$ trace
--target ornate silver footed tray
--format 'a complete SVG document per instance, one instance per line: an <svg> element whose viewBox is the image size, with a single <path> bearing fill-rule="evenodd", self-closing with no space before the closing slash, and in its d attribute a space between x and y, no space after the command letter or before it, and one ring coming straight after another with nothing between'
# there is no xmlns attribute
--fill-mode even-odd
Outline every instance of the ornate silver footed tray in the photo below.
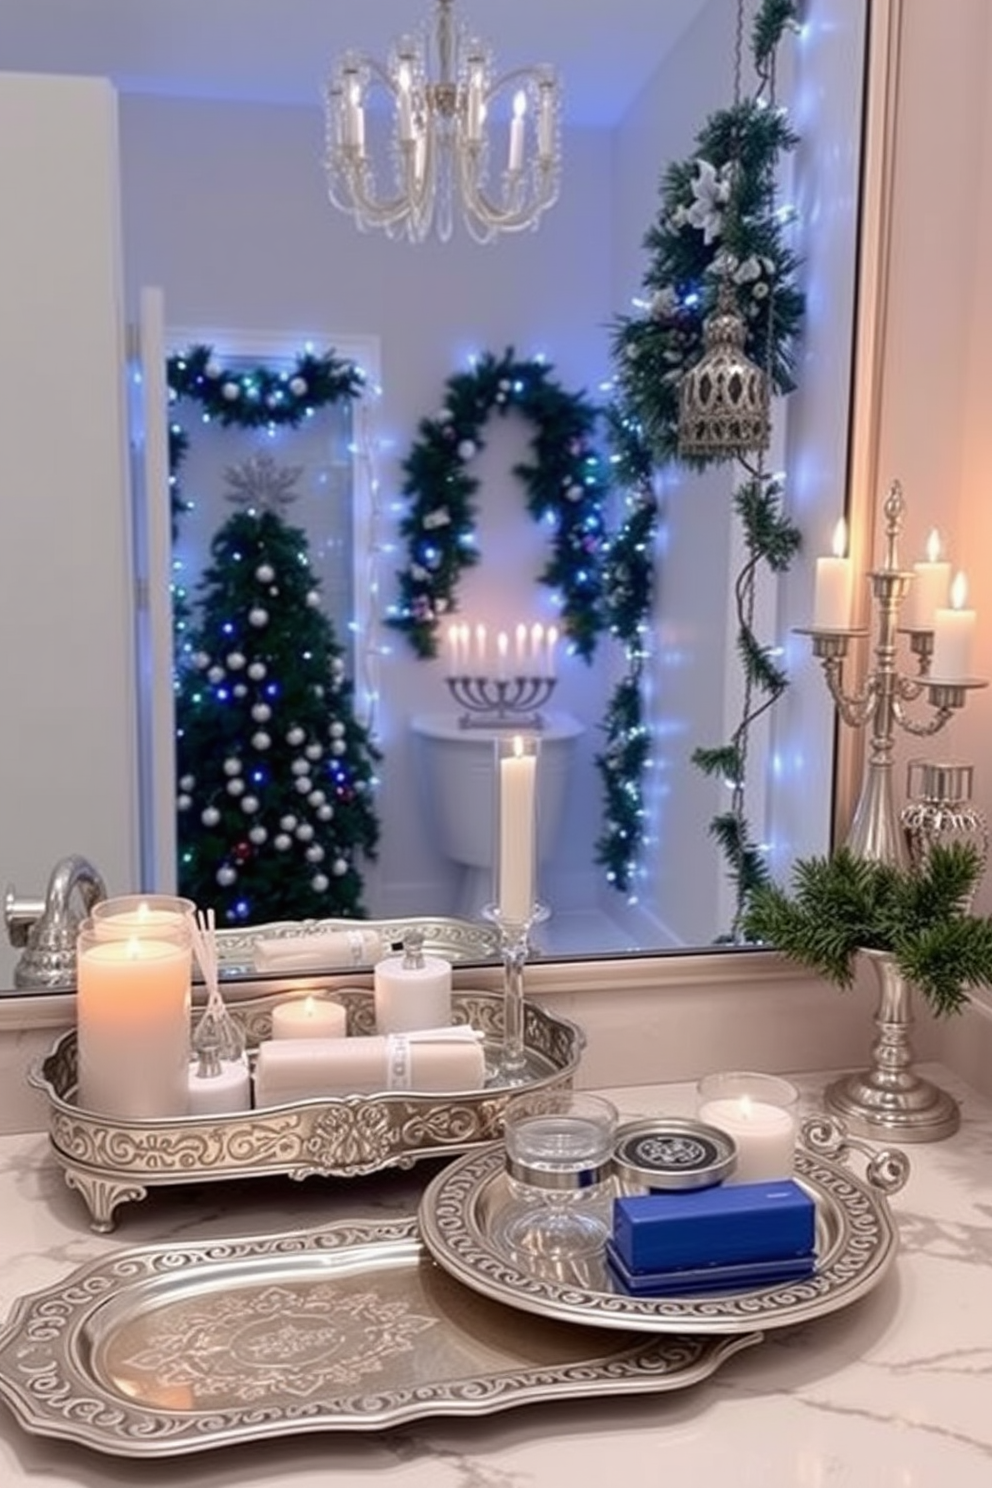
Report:
<svg viewBox="0 0 992 1488"><path fill-rule="evenodd" d="M75 1104L77 1077L76 1033L65 1033L28 1079L48 1097L50 1141L70 1187L79 1191L89 1209L95 1231L111 1231L116 1208L124 1202L145 1199L150 1187L256 1176L353 1177L395 1167L410 1168L418 1159L462 1152L499 1137L505 1101L522 1087L493 1087L452 1095L400 1092L315 1099L228 1115L124 1122L82 1109ZM526 1004L527 1090L571 1083L586 1040L576 1025L532 1004ZM453 996L453 1018L481 1030L495 1058L502 1041L503 998L501 993L456 991ZM374 1033L374 997L370 989L334 992L347 1007L350 1036ZM272 997L236 1005L245 1024L250 1051L271 1034Z"/></svg>
<svg viewBox="0 0 992 1488"><path fill-rule="evenodd" d="M66 1281L18 1300L0 1334L0 1392L24 1429L125 1457L162 1458L246 1441L320 1431L372 1430L431 1415L480 1416L523 1404L567 1398L676 1390L702 1381L736 1352L761 1340L759 1331L730 1338L618 1335L518 1314L463 1288L428 1257L412 1218L399 1221L346 1223L284 1236L127 1249L77 1269Z"/></svg>
<svg viewBox="0 0 992 1488"><path fill-rule="evenodd" d="M565 1262L506 1252L499 1239L499 1216L511 1197L504 1171L505 1154L502 1142L463 1156L441 1171L425 1190L420 1209L420 1224L426 1248L452 1276L485 1296L528 1313L594 1327L702 1334L736 1334L805 1322L844 1307L866 1294L881 1280L896 1255L897 1234L884 1196L899 1190L908 1176L909 1162L899 1150L878 1150L847 1136L842 1124L826 1116L807 1120L796 1156L795 1180L810 1194L816 1204L816 1268L811 1278L768 1286L686 1296L632 1296L622 1289L601 1254ZM866 1179L859 1178L839 1161L853 1147L869 1155Z"/></svg>

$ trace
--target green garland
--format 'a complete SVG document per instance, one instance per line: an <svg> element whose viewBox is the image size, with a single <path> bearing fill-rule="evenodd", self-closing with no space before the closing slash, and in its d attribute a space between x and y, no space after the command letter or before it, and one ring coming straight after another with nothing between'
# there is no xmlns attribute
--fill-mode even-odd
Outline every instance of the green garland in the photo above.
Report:
<svg viewBox="0 0 992 1488"><path fill-rule="evenodd" d="M702 468L716 459L681 456L679 448L679 402L682 379L703 353L703 324L714 307L719 283L730 276L737 307L748 329L746 353L768 371L773 392L784 395L794 387L795 349L802 327L806 303L796 281L800 263L786 240L787 219L775 209L775 184L780 157L799 143L782 110L774 105L775 54L787 29L797 29L798 0L761 0L751 27L750 50L757 81L755 94L713 114L698 133L691 158L668 165L661 179L661 210L643 242L652 259L642 282L650 295L638 316L620 318L614 326L613 351L620 426L635 431L649 462ZM743 462L747 478L734 496L735 510L743 525L748 557L735 585L739 652L744 675L742 716L728 745L695 751L693 762L708 773L724 775L733 786L731 809L714 817L709 829L721 846L737 889L736 935L746 895L768 875L760 850L751 841L743 804L750 727L786 688L787 679L753 631L756 576L761 563L782 572L800 545L800 533L780 512L781 486L760 467ZM613 883L628 887L643 840L642 776L648 753L642 746L643 706L638 685L643 664L633 637L647 621L654 600L649 584L627 584L617 634L627 631L628 671L610 706L608 750L598 763L607 781L610 813L599 851ZM641 510L636 539L653 540L653 520ZM643 470L629 481L635 492L647 489Z"/></svg>
<svg viewBox="0 0 992 1488"><path fill-rule="evenodd" d="M186 399L197 404L207 420L245 429L268 427L297 427L316 410L339 401L359 397L365 390L365 377L358 367L329 353L320 356L307 351L297 356L290 370L276 370L260 365L246 370L225 368L217 359L212 346L200 344L167 358L167 382L171 402ZM170 478L173 522L187 508L180 491L179 470L188 450L189 436L181 426L170 420L169 435Z"/></svg>
<svg viewBox="0 0 992 1488"><path fill-rule="evenodd" d="M608 470L593 447L592 438L600 411L581 394L568 393L553 379L551 366L538 359L519 360L510 348L499 358L487 352L470 371L449 377L440 411L419 423L418 436L403 463L403 493L409 500L399 531L406 544L406 563L397 575L400 596L386 623L405 634L416 655L426 660L438 655L441 617L458 611L457 590L463 570L478 563L481 556L475 540L477 478L469 467L484 447L484 431L490 416L517 410L535 426L530 459L512 469L524 488L527 511L537 522L553 516L552 553L538 580L561 593L561 627L576 653L589 662L603 627L601 559L605 535L603 505L609 483Z"/></svg>

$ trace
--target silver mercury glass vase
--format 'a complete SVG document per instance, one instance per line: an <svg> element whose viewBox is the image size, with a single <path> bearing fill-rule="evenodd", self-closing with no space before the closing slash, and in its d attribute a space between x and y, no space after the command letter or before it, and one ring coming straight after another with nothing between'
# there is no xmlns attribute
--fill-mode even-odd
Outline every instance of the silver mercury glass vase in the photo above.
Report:
<svg viewBox="0 0 992 1488"><path fill-rule="evenodd" d="M989 845L989 830L986 818L972 803L974 769L972 765L956 762L933 762L919 759L908 762L907 801L900 814L900 821L905 835L911 866L923 868L932 849L937 844L958 842L972 844L978 852L983 873L988 859Z"/></svg>

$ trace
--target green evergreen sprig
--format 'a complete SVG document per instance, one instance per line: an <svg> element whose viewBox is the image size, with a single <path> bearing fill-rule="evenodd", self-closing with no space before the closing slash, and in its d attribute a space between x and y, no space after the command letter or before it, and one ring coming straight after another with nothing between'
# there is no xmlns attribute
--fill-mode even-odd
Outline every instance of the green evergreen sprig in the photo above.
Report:
<svg viewBox="0 0 992 1488"><path fill-rule="evenodd" d="M742 916L741 927L748 940L772 945L789 959L808 967L844 989L853 985L857 954L865 949L891 953L897 970L918 988L939 1017L960 1011L967 1001L969 987L992 984L992 918L973 915L966 907L982 873L982 858L973 844L951 842L934 844L922 865L908 869L860 857L844 847L831 856L797 860L791 874L792 893L770 882L759 885L750 894Z"/></svg>
<svg viewBox="0 0 992 1488"><path fill-rule="evenodd" d="M553 518L552 550L538 580L561 594L561 627L576 654L591 661L603 623L601 604L601 555L605 534L603 506L609 485L609 470L592 445L599 411L582 393L569 393L555 380L551 366L540 359L519 359L510 347L499 357L486 352L470 370L449 377L439 413L421 420L415 442L403 462L403 493L409 502L400 524L407 560L397 575L399 597L386 622L404 634L417 656L428 660L438 655L441 619L458 611L458 585L463 571L481 560L476 538L478 480L470 466L485 446L484 432L490 417L517 410L535 427L530 446L533 458L515 464L513 474L523 485L526 509L535 521Z"/></svg>

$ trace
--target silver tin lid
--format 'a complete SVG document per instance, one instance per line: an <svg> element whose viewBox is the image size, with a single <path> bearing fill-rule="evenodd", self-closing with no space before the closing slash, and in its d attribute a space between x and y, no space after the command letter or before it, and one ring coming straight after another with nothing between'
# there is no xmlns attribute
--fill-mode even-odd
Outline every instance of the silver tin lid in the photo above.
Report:
<svg viewBox="0 0 992 1488"><path fill-rule="evenodd" d="M576 1192L605 1182L613 1174L613 1164L609 1158L601 1160L590 1159L586 1165L564 1169L557 1169L530 1163L507 1152L505 1166L507 1176L519 1183L538 1189L561 1192Z"/></svg>
<svg viewBox="0 0 992 1488"><path fill-rule="evenodd" d="M729 1134L717 1128L690 1118L656 1117L626 1123L618 1129L614 1147L613 1168L615 1176L623 1183L653 1191L683 1191L714 1186L732 1174L737 1164L737 1145Z"/></svg>

